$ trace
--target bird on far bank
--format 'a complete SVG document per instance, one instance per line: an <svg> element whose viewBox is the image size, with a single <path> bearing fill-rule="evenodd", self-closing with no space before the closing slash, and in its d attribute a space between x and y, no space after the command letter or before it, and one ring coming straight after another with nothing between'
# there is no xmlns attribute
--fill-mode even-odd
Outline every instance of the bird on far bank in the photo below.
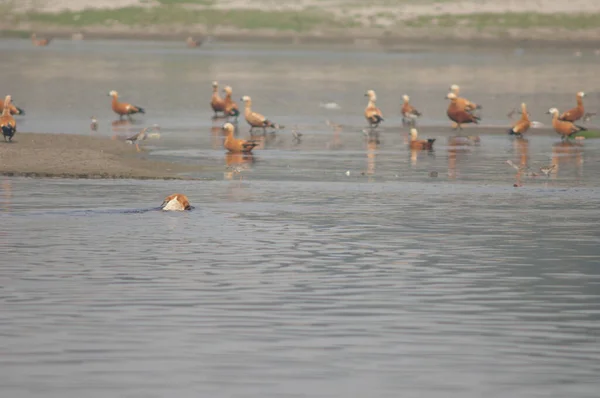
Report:
<svg viewBox="0 0 600 398"><path fill-rule="evenodd" d="M251 97L246 95L241 98L241 100L245 105L245 119L251 127L249 132L252 132L254 128L262 128L264 133L266 133L266 128L269 127L275 129L283 129L285 126L272 122L265 117L261 114L252 111L252 102Z"/></svg>
<svg viewBox="0 0 600 398"><path fill-rule="evenodd" d="M429 150L433 149L433 145L436 139L423 139L419 140L418 137L418 132L416 128L411 128L410 133L410 148L412 149Z"/></svg>
<svg viewBox="0 0 600 398"><path fill-rule="evenodd" d="M565 121L559 120L559 112L557 108L551 108L545 113L552 115L552 125L555 131L560 135L562 140L569 139L577 133L581 131L586 131L587 129L581 126L576 125L569 121Z"/></svg>
<svg viewBox="0 0 600 398"><path fill-rule="evenodd" d="M42 46L46 46L50 43L51 39L44 38L40 38L38 39L36 34L34 33L32 33L31 38L31 40L34 46L40 47Z"/></svg>
<svg viewBox="0 0 600 398"><path fill-rule="evenodd" d="M186 44L188 48L195 48L201 46L203 42L203 40L196 40L191 36L189 36L186 40Z"/></svg>
<svg viewBox="0 0 600 398"><path fill-rule="evenodd" d="M468 111L459 103L458 98L453 92L447 94L446 98L450 100L450 103L447 109L447 115L454 123L453 129L457 129L462 130L462 124L466 124L471 123L478 124L480 118Z"/></svg>
<svg viewBox="0 0 600 398"><path fill-rule="evenodd" d="M385 119L383 119L381 110L376 106L376 98L377 100L376 94L374 90L368 90L365 94L369 99L368 103L365 109L364 115L369 124L370 129L376 128Z"/></svg>
<svg viewBox="0 0 600 398"><path fill-rule="evenodd" d="M186 195L178 193L176 193L166 197L160 207L164 211L182 211L191 210L192 208L188 199Z"/></svg>
<svg viewBox="0 0 600 398"><path fill-rule="evenodd" d="M16 132L16 122L10 112L11 96L7 95L4 101L4 105L2 113L0 117L0 129L4 138L5 142L12 142L13 137Z"/></svg>
<svg viewBox="0 0 600 398"><path fill-rule="evenodd" d="M402 115L403 117L402 122L404 126L408 125L415 126L416 122L416 119L422 115L419 111L410 104L410 100L409 96L405 94L403 97Z"/></svg>
<svg viewBox="0 0 600 398"><path fill-rule="evenodd" d="M129 103L121 102L118 101L118 92L114 90L111 90L108 95L112 97L112 110L119 115L119 120L122 120L123 116L127 116L131 121L132 119L131 115L139 113L145 114L145 110L138 106L133 105Z"/></svg>
<svg viewBox="0 0 600 398"><path fill-rule="evenodd" d="M236 153L250 153L255 146L259 145L258 141L239 139L234 137L234 132L235 128L233 124L229 123L225 123L221 129L226 133L226 137L224 142L224 146L229 152Z"/></svg>
<svg viewBox="0 0 600 398"><path fill-rule="evenodd" d="M526 103L521 103L521 116L520 120L515 123L511 129L509 129L509 134L519 136L517 137L522 137L525 132L527 132L531 125L527 111Z"/></svg>

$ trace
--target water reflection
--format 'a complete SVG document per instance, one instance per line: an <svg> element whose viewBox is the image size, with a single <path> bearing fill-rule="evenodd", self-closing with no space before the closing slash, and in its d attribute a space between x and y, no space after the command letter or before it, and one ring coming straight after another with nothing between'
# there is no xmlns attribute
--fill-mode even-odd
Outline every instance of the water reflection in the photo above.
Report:
<svg viewBox="0 0 600 398"><path fill-rule="evenodd" d="M560 142L557 142L552 145L552 165L554 165L554 172L550 175L553 179L557 178L561 168L568 168L568 166L573 166L578 177L583 177L583 144L578 142L564 141Z"/></svg>
<svg viewBox="0 0 600 398"><path fill-rule="evenodd" d="M11 210L11 204L13 195L12 186L12 180L5 177L3 177L1 186L2 188L2 200L1 204L2 206L2 210L7 211Z"/></svg>
<svg viewBox="0 0 600 398"><path fill-rule="evenodd" d="M228 180L232 179L237 175L240 181L243 178L242 173L245 171L250 169L255 160L253 154L249 153L235 153L227 152L225 155L225 160L226 170L224 174L224 178Z"/></svg>
<svg viewBox="0 0 600 398"><path fill-rule="evenodd" d="M367 141L367 165L366 174L370 176L375 175L376 161L376 157L377 151L379 144L379 138L369 138Z"/></svg>

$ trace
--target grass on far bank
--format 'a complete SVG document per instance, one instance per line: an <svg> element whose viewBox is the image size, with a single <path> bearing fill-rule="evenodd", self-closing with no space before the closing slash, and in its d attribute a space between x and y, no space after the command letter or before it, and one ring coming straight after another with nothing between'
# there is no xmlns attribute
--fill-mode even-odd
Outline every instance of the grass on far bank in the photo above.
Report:
<svg viewBox="0 0 600 398"><path fill-rule="evenodd" d="M422 16L406 21L399 24L412 27L444 27L448 28L461 27L475 28L479 30L483 30L487 28L562 28L570 30L583 30L596 28L600 28L600 13L572 14L566 14L512 13L486 13L453 15L447 14L436 16Z"/></svg>
<svg viewBox="0 0 600 398"><path fill-rule="evenodd" d="M257 29L261 28L278 30L299 31L306 31L321 27L328 28L336 28L349 27L355 25L351 20L342 21L327 13L315 10L291 11L235 10L197 9L188 9L178 6L162 6L149 8L137 7L129 7L118 9L90 9L79 12L64 11L55 14L31 12L19 15L18 21L34 22L52 25L77 27L96 26L120 24L128 26L146 27L157 25L184 25L230 26L245 29Z"/></svg>

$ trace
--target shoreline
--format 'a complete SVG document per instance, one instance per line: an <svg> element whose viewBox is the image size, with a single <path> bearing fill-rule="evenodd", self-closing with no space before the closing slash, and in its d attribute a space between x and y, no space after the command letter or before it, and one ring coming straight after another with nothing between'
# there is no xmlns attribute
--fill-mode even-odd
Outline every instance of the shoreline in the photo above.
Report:
<svg viewBox="0 0 600 398"><path fill-rule="evenodd" d="M186 176L186 173L204 171L199 166L149 159L142 157L149 152L137 152L135 147L123 141L102 137L54 133L17 133L12 143L0 142L0 175L11 177L82 179L125 179L148 180L206 180L206 178L197 178ZM507 135L507 127L483 126L469 126L460 132L433 126L418 126L421 135L436 134L436 138L441 138L459 135L464 136L488 136ZM544 127L530 130L524 138L531 138L538 136L558 136L553 129ZM400 134L397 128L387 126L381 130L381 134ZM600 138L600 133L596 132L592 138Z"/></svg>
<svg viewBox="0 0 600 398"><path fill-rule="evenodd" d="M415 47L424 45L465 46L487 45L497 47L553 47L600 48L600 29L573 31L556 29L552 34L545 28L513 29L509 31L481 30L464 28L460 29L452 29L408 28L393 32L374 28L333 30L327 31L320 30L305 32L283 31L264 29L240 29L228 27L219 28L209 33L203 28L170 27L166 26L144 27L114 26L110 27L98 26L90 26L83 28L59 26L33 25L28 24L16 26L0 23L0 38L18 38L29 39L30 34L35 31L38 36L60 39L75 40L126 40L180 42L184 43L185 39L190 36L202 40L209 38L214 41L228 43L255 43L297 45L297 46L318 44L327 46L342 45L379 50L392 50L396 48Z"/></svg>
<svg viewBox="0 0 600 398"><path fill-rule="evenodd" d="M9 176L48 178L99 179L143 179L166 180L190 180L194 179L183 175L187 172L198 171L198 167L144 158L140 156L146 152L137 152L135 147L125 142L108 138L79 135L46 133L24 133L18 132L11 143L0 142L0 175Z"/></svg>

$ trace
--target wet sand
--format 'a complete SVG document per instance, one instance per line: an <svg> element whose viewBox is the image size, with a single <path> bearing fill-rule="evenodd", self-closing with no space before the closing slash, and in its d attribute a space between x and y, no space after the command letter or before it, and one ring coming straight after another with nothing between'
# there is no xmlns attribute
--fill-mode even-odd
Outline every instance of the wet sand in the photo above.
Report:
<svg viewBox="0 0 600 398"><path fill-rule="evenodd" d="M144 152L138 153L134 146L122 141L88 136L59 134L17 133L11 143L1 142L0 147L0 174L9 176L76 178L140 179L187 179L182 173L191 171L193 167L184 165L147 159L148 154Z"/></svg>

